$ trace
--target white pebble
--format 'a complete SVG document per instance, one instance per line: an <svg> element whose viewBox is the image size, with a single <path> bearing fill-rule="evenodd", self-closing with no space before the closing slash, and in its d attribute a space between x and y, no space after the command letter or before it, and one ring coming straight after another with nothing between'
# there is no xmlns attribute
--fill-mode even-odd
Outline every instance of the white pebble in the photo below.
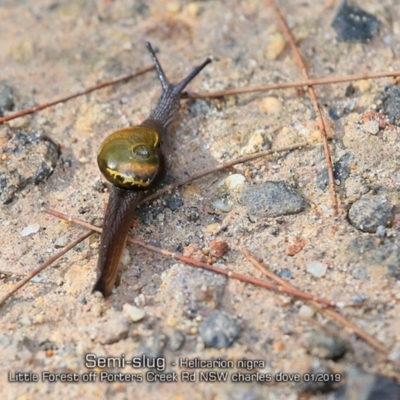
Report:
<svg viewBox="0 0 400 400"><path fill-rule="evenodd" d="M35 233L39 231L40 227L40 225L38 224L31 224L27 226L20 231L21 236L25 237Z"/></svg>
<svg viewBox="0 0 400 400"><path fill-rule="evenodd" d="M318 261L314 261L307 266L307 272L318 278L319 278L323 277L326 273L327 269L327 265L324 264Z"/></svg>
<svg viewBox="0 0 400 400"><path fill-rule="evenodd" d="M228 212L231 210L231 206L225 201L221 199L216 199L212 204L214 208L223 212Z"/></svg>
<svg viewBox="0 0 400 400"><path fill-rule="evenodd" d="M270 97L265 97L261 102L261 107L262 111L268 114L277 115L281 113L283 109L283 105L281 101L277 98L272 96L268 96Z"/></svg>
<svg viewBox="0 0 400 400"><path fill-rule="evenodd" d="M32 323L29 317L25 316L22 316L19 320L20 324L24 326L31 326L32 324Z"/></svg>
<svg viewBox="0 0 400 400"><path fill-rule="evenodd" d="M131 265L132 259L131 260L131 255L129 249L126 247L125 247L122 253L120 264L125 267Z"/></svg>
<svg viewBox="0 0 400 400"><path fill-rule="evenodd" d="M315 313L314 309L307 305L302 305L300 308L298 313L300 318L305 319L311 319L315 314Z"/></svg>
<svg viewBox="0 0 400 400"><path fill-rule="evenodd" d="M123 311L133 322L137 322L142 320L145 316L146 314L144 310L126 303L126 304L123 305Z"/></svg>
<svg viewBox="0 0 400 400"><path fill-rule="evenodd" d="M245 182L245 178L243 175L239 174L233 174L229 176L228 176L225 181L227 187L231 190L237 189L239 187Z"/></svg>

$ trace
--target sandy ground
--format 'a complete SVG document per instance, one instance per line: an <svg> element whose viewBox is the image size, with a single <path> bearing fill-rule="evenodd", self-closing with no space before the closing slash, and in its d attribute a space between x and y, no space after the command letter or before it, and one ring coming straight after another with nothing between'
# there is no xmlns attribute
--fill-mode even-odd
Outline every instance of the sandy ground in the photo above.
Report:
<svg viewBox="0 0 400 400"><path fill-rule="evenodd" d="M302 150L253 162L210 176L139 209L135 237L170 250L207 254L213 240L228 243L229 251L215 262L226 269L259 277L259 273L244 257L240 249L247 248L273 270L291 276L290 282L316 295L349 304L366 301L360 308L345 308L341 313L389 348L391 358L399 360L400 336L398 217L400 176L398 127L388 124L376 133L365 117L391 79L383 79L359 83L330 85L316 88L321 106L341 117L335 122L331 146L334 162L346 156L348 171L337 183L340 205L339 217L333 217L329 192L323 184L324 159L315 124L315 115L306 92L292 89L209 101L184 101L178 125L168 140L168 183L251 151L287 145L314 137L316 143ZM276 373L303 374L315 368L337 373L342 383L350 366L400 379L397 367L356 336L289 297L192 269L180 263L130 246L117 290L105 301L90 293L95 277L99 237L94 235L52 265L0 309L0 372L3 398L11 399L81 398L204 399L327 399L329 394L300 394L303 383L284 383L275 381ZM301 75L289 49L278 51L281 38L273 13L263 1L91 1L10 1L1 1L0 79L14 90L15 110L40 103L151 64L143 42L151 40L168 76L175 82L209 55L215 59L189 87L198 91L298 80ZM8 292L19 279L84 231L43 214L47 206L100 225L109 193L100 190L102 178L95 161L97 148L109 132L145 119L161 92L154 72L135 80L99 91L30 116L1 129L2 147L15 132L43 133L61 146L61 153L50 179L17 192L12 203L0 206L0 270L5 273L0 285L0 295ZM287 1L279 2L313 77L399 69L400 41L399 9L395 0L359 2L380 20L380 33L368 44L337 43L331 24L337 5L332 1ZM243 191L266 181L283 181L306 200L305 210L293 215L249 217L247 205L240 201ZM88 368L84 355L131 358L143 351L166 358L166 372L178 372L178 382L152 382L146 378L147 368ZM380 227L378 234L361 232L349 223L347 209L364 194L385 196L393 212L388 228ZM218 382L184 382L179 374L185 369L170 363L193 358L233 360L233 369L215 368L211 371L229 372L228 382ZM229 348L206 347L198 329L213 310L222 310L241 331ZM263 361L249 372L272 375L273 382L234 383L231 379L242 359ZM143 374L143 382L83 382L85 373L100 372ZM318 352L315 337L329 336L346 344L345 355L335 360ZM43 372L77 374L78 383L52 383L42 377ZM132 323L121 309L127 303L145 310L145 318ZM221 185L231 171L246 177L244 185L234 190ZM16 372L38 374L38 382L22 383L12 382ZM328 268L319 279L306 270L315 260ZM20 231L33 224L40 225L37 232L24 237ZM224 200L229 206L227 213L213 207L215 200ZM280 100L270 110L268 95Z"/></svg>

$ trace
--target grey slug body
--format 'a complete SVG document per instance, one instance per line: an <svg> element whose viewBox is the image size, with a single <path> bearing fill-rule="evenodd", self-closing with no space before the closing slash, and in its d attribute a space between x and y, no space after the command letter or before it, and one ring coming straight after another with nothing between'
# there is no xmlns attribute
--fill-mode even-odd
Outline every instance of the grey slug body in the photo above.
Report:
<svg viewBox="0 0 400 400"><path fill-rule="evenodd" d="M97 279L92 291L100 291L105 297L110 295L114 286L120 260L126 241L135 209L144 197L144 191L153 188L164 172L164 163L160 145L163 137L168 131L179 110L181 93L187 85L211 60L208 58L179 83L175 86L169 83L155 54L150 44L146 43L156 68L163 92L150 116L138 126L125 128L117 131L108 136L100 146L97 159L99 167L103 175L112 185L108 206L105 214L97 269Z"/></svg>

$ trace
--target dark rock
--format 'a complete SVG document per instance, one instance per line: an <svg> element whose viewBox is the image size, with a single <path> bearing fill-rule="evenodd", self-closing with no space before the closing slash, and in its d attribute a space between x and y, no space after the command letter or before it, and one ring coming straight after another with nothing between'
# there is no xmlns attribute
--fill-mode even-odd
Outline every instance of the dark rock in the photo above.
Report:
<svg viewBox="0 0 400 400"><path fill-rule="evenodd" d="M337 161L333 165L334 179L339 181L341 184L347 178L350 172L350 154L346 153ZM329 183L328 171L326 167L320 170L317 174L317 180L316 182L318 187L322 190L326 189Z"/></svg>
<svg viewBox="0 0 400 400"><path fill-rule="evenodd" d="M215 310L200 324L199 329L200 334L206 346L218 348L224 348L230 346L238 336L241 328L233 317L225 312L219 310Z"/></svg>
<svg viewBox="0 0 400 400"><path fill-rule="evenodd" d="M333 397L334 400L400 400L400 385L393 379L380 375L367 373L362 370L353 367L349 369L347 376L347 383L336 392Z"/></svg>
<svg viewBox="0 0 400 400"><path fill-rule="evenodd" d="M379 226L386 227L393 217L392 206L389 201L385 196L380 196L366 195L359 200L353 203L349 210L348 216L350 222L355 228L364 232L375 233Z"/></svg>
<svg viewBox="0 0 400 400"><path fill-rule="evenodd" d="M175 192L167 201L167 207L171 209L171 211L175 211L177 210L184 204L180 194L180 192Z"/></svg>
<svg viewBox="0 0 400 400"><path fill-rule="evenodd" d="M332 23L332 26L336 32L338 41L349 42L366 42L373 38L379 32L379 20L373 15L355 6L349 5L347 0L344 0L337 13Z"/></svg>
<svg viewBox="0 0 400 400"><path fill-rule="evenodd" d="M0 136L4 136L8 140L0 150L5 161L0 164L0 201L4 204L8 204L13 200L16 193L31 184L38 184L48 178L53 171L60 155L60 147L48 138L38 135L33 132L29 132L21 131L13 132L6 128L0 132Z"/></svg>
<svg viewBox="0 0 400 400"><path fill-rule="evenodd" d="M268 181L260 185L246 188L243 193L240 200L246 207L250 218L254 219L271 216L272 217L298 213L304 210L306 206L306 203L303 197L294 190L289 187L286 183L281 181L276 182Z"/></svg>
<svg viewBox="0 0 400 400"><path fill-rule="evenodd" d="M200 220L200 213L197 207L191 207L186 209L185 210L185 214L187 218L188 222L196 222Z"/></svg>
<svg viewBox="0 0 400 400"><path fill-rule="evenodd" d="M282 268L279 270L274 270L274 273L281 277L282 278L289 279L293 278L293 275L291 270L287 268Z"/></svg>
<svg viewBox="0 0 400 400"><path fill-rule="evenodd" d="M185 335L180 330L174 329L169 339L168 346L170 350L175 351L179 350L181 348L185 341Z"/></svg>
<svg viewBox="0 0 400 400"><path fill-rule="evenodd" d="M168 342L168 337L163 333L159 332L155 332L148 336L142 338L137 349L135 353L139 356L145 355L150 358L158 358L163 356L166 346Z"/></svg>
<svg viewBox="0 0 400 400"><path fill-rule="evenodd" d="M5 115L3 114L8 111L12 111L14 108L15 103L15 99L13 90L10 86L3 82L0 82L0 117Z"/></svg>
<svg viewBox="0 0 400 400"><path fill-rule="evenodd" d="M382 112L386 117L388 123L400 126L400 88L397 86L390 86L385 88L385 90L382 94L378 96L377 106L378 110Z"/></svg>
<svg viewBox="0 0 400 400"><path fill-rule="evenodd" d="M312 355L319 358L329 359L336 360L342 358L348 349L347 343L342 339L338 336L332 336L322 331L317 331L309 335L306 345L307 351Z"/></svg>

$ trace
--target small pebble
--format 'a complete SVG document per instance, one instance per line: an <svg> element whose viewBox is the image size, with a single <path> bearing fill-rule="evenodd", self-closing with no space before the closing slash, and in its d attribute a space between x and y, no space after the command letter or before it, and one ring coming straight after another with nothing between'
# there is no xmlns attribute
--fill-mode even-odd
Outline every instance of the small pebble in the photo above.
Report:
<svg viewBox="0 0 400 400"><path fill-rule="evenodd" d="M144 310L126 303L126 304L123 305L123 311L133 322L137 322L142 320L145 316L146 314Z"/></svg>
<svg viewBox="0 0 400 400"><path fill-rule="evenodd" d="M20 231L21 236L25 237L33 234L38 232L40 228L40 225L38 224L31 224L27 226Z"/></svg>
<svg viewBox="0 0 400 400"><path fill-rule="evenodd" d="M179 2L177 1L169 1L166 6L167 10L172 13L177 13L181 10L181 6Z"/></svg>
<svg viewBox="0 0 400 400"><path fill-rule="evenodd" d="M212 240L210 244L210 255L214 257L218 258L222 257L225 253L229 251L229 247L227 243L224 241L220 241Z"/></svg>
<svg viewBox="0 0 400 400"><path fill-rule="evenodd" d="M111 317L109 320L108 320L99 324L97 334L96 341L104 345L107 344L112 344L118 342L123 339L127 338L129 331L129 321L128 317L121 313L119 313Z"/></svg>
<svg viewBox="0 0 400 400"><path fill-rule="evenodd" d="M319 278L323 277L326 273L327 269L327 265L324 264L318 261L314 261L307 266L307 272L318 278Z"/></svg>
<svg viewBox="0 0 400 400"><path fill-rule="evenodd" d="M327 332L321 330L310 334L306 343L306 346L308 353L316 357L327 359L337 360L343 357L348 350L348 345L343 339L338 336L329 335Z"/></svg>
<svg viewBox="0 0 400 400"><path fill-rule="evenodd" d="M298 213L304 210L306 205L304 198L294 190L289 187L285 182L280 181L276 182L271 181L267 181L258 186L249 186L244 190L240 200L246 207L250 218L254 219L268 217L273 217L281 215L286 215Z"/></svg>
<svg viewBox="0 0 400 400"><path fill-rule="evenodd" d="M22 128L28 125L29 121L26 117L20 117L9 121L8 124L11 128Z"/></svg>
<svg viewBox="0 0 400 400"><path fill-rule="evenodd" d="M380 129L380 126L379 121L375 120L369 120L371 121L367 121L361 125L364 132L374 135L378 134Z"/></svg>
<svg viewBox="0 0 400 400"><path fill-rule="evenodd" d="M65 247L68 243L69 242L68 238L64 237L58 237L54 243L54 246L57 248L61 248Z"/></svg>
<svg viewBox="0 0 400 400"><path fill-rule="evenodd" d="M263 130L259 130L254 133L251 136L246 146L243 147L241 151L242 154L252 154L258 151L260 151L267 148L271 148L271 143L267 140Z"/></svg>
<svg viewBox="0 0 400 400"><path fill-rule="evenodd" d="M217 234L221 231L221 225L218 223L211 223L213 224L209 224L205 229L206 232L210 234L216 235Z"/></svg>
<svg viewBox="0 0 400 400"><path fill-rule="evenodd" d="M400 126L400 88L397 86L390 86L385 88L384 92L379 96L379 104L378 108L386 117L388 122L395 125Z"/></svg>
<svg viewBox="0 0 400 400"><path fill-rule="evenodd" d="M199 15L200 11L200 7L198 3L196 2L192 2L187 6L187 10L190 16L194 17L198 15Z"/></svg>
<svg viewBox="0 0 400 400"><path fill-rule="evenodd" d="M347 42L366 42L372 39L379 31L379 21L375 16L355 6L350 5L347 0L344 0L337 13L332 23L332 26L336 32L338 41Z"/></svg>
<svg viewBox="0 0 400 400"><path fill-rule="evenodd" d="M281 277L281 278L288 279L294 278L291 270L287 268L283 267L285 268L283 268L279 270L274 270L274 273Z"/></svg>
<svg viewBox="0 0 400 400"><path fill-rule="evenodd" d="M175 351L179 350L183 345L185 341L185 336L180 330L174 329L171 335L170 335L168 347L171 349L169 350Z"/></svg>
<svg viewBox="0 0 400 400"><path fill-rule="evenodd" d="M206 317L199 327L200 334L206 346L218 348L225 348L231 345L238 336L241 328L234 318L234 317L223 311L215 310L207 317Z"/></svg>
<svg viewBox="0 0 400 400"><path fill-rule="evenodd" d="M135 296L134 303L139 307L144 307L146 304L146 297L142 292L141 294L136 297Z"/></svg>
<svg viewBox="0 0 400 400"><path fill-rule="evenodd" d="M230 211L232 207L228 204L226 200L222 199L216 199L212 204L215 209L226 213Z"/></svg>
<svg viewBox="0 0 400 400"><path fill-rule="evenodd" d="M270 97L265 97L261 102L261 110L266 113L268 114L277 115L281 113L283 109L283 105L281 101L277 98L272 96L268 96Z"/></svg>
<svg viewBox="0 0 400 400"><path fill-rule="evenodd" d="M11 111L13 110L15 101L14 92L12 88L4 82L0 82L0 116L4 116L4 112Z"/></svg>
<svg viewBox="0 0 400 400"><path fill-rule="evenodd" d="M276 60L279 56L284 50L286 46L286 41L283 35L279 33L275 33L266 48L266 55L268 59L272 61Z"/></svg>
<svg viewBox="0 0 400 400"><path fill-rule="evenodd" d="M3 143L1 149L3 158L5 156L8 162L0 162L0 202L7 204L11 203L18 192L30 185L35 185L46 180L53 172L60 154L60 147L45 136L41 136L34 132L26 132L22 130L17 130L12 134L10 139Z"/></svg>
<svg viewBox="0 0 400 400"><path fill-rule="evenodd" d="M314 309L309 306L305 305L302 305L300 308L298 313L300 318L305 319L311 319L315 314L315 313Z"/></svg>
<svg viewBox="0 0 400 400"><path fill-rule="evenodd" d="M167 344L169 339L164 333L160 332L155 332L146 337L142 338L136 351L136 355L137 354L141 356L144 354L150 358L157 358L162 357Z"/></svg>
<svg viewBox="0 0 400 400"><path fill-rule="evenodd" d="M381 226L386 227L393 218L393 214L392 205L386 197L381 195L366 195L352 204L349 210L348 215L350 223L356 228L364 232L373 233L377 232L378 228Z"/></svg>
<svg viewBox="0 0 400 400"><path fill-rule="evenodd" d="M131 254L128 248L126 247L125 247L122 253L121 259L120 261L120 265L124 267L131 265L132 261ZM97 243L96 241L97 246L99 245L98 241Z"/></svg>
<svg viewBox="0 0 400 400"><path fill-rule="evenodd" d="M25 316L21 316L23 317L20 317L19 322L22 326L26 326L28 327L32 325L32 322L29 317Z"/></svg>
<svg viewBox="0 0 400 400"><path fill-rule="evenodd" d="M34 319L34 323L37 324L43 324L45 320L45 318L43 314L37 314Z"/></svg>
<svg viewBox="0 0 400 400"><path fill-rule="evenodd" d="M64 282L63 278L59 277L56 281L56 283L58 286L62 286L64 283Z"/></svg>
<svg viewBox="0 0 400 400"><path fill-rule="evenodd" d="M228 188L228 189L233 190L237 189L241 187L245 181L245 177L241 174L232 174L225 179L225 183Z"/></svg>

